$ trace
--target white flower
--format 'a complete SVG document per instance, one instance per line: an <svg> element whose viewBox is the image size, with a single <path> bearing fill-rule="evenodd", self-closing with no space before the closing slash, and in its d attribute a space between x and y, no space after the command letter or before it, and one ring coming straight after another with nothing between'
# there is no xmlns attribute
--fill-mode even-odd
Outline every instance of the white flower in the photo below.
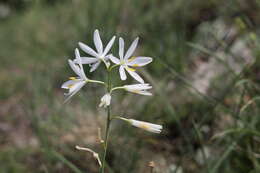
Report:
<svg viewBox="0 0 260 173"><path fill-rule="evenodd" d="M80 55L78 49L75 49L75 55L78 62L77 64L72 61L73 60L68 60L69 64L72 69L78 76L76 77L71 77L69 78L70 80L63 83L61 87L62 88L67 89L70 91L67 93L65 93L66 97L65 103L67 101L81 89L89 80L86 76L82 65L81 62Z"/></svg>
<svg viewBox="0 0 260 173"><path fill-rule="evenodd" d="M153 87L149 85L151 84L143 83L145 84L136 84L128 85L124 85L123 88L128 91L131 92L138 94L150 96L153 94L145 90L151 89Z"/></svg>
<svg viewBox="0 0 260 173"><path fill-rule="evenodd" d="M108 61L109 57L108 53L112 46L115 40L115 36L112 37L112 38L104 49L103 50L103 46L99 33L100 32L96 29L94 32L94 36L93 38L95 46L97 51L95 51L84 43L79 42L79 46L83 51L92 56L93 57L81 57L81 60L82 64L90 64L91 67L90 72L91 72L95 71L102 61L106 64L107 68L109 66L109 62ZM76 61L77 63L77 60Z"/></svg>
<svg viewBox="0 0 260 173"><path fill-rule="evenodd" d="M76 145L76 149L85 151L90 152L93 156L98 162L98 163L101 168L102 164L101 161L99 157L99 154L88 148L77 146Z"/></svg>
<svg viewBox="0 0 260 173"><path fill-rule="evenodd" d="M162 127L163 129L162 125L159 125L146 122L132 119L129 119L121 117L115 117L119 119L120 119L129 123L133 126L143 129L150 132L157 133L161 133Z"/></svg>
<svg viewBox="0 0 260 173"><path fill-rule="evenodd" d="M134 126L145 130L151 132L156 133L160 133L163 127L161 126L163 125L159 125L146 122L142 121L135 120L133 119L129 119L130 124Z"/></svg>
<svg viewBox="0 0 260 173"><path fill-rule="evenodd" d="M127 78L125 71L125 70L135 79L141 83L144 83L144 80L136 73L134 68L130 68L133 67L140 67L148 64L153 61L151 57L144 57L140 56L138 57L134 57L130 58L135 50L137 46L139 38L137 38L133 41L131 45L127 51L125 55L124 54L124 41L120 36L119 41L119 55L120 59L117 58L111 55L109 57L112 62L116 64L120 65L119 70L121 80L126 80ZM132 67L127 67L130 66Z"/></svg>
<svg viewBox="0 0 260 173"><path fill-rule="evenodd" d="M99 105L99 107L106 107L110 105L111 101L111 97L110 93L106 93L101 99L101 101Z"/></svg>

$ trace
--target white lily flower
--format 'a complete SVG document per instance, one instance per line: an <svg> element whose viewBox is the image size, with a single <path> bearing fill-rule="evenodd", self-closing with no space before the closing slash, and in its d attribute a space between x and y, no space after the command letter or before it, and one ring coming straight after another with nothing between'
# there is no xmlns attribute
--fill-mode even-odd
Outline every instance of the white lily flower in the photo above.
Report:
<svg viewBox="0 0 260 173"><path fill-rule="evenodd" d="M79 77L71 77L69 78L70 80L63 83L61 87L61 88L68 89L69 91L69 92L65 94L67 98L66 98L65 102L67 101L81 89L89 80L86 76L82 65L80 56L79 51L78 49L75 49L75 55L78 62L77 64L71 60L68 60L69 64L72 69L78 76Z"/></svg>
<svg viewBox="0 0 260 173"><path fill-rule="evenodd" d="M111 97L110 93L106 93L101 99L101 101L99 105L99 107L105 107L105 108L110 105L111 101Z"/></svg>
<svg viewBox="0 0 260 173"><path fill-rule="evenodd" d="M127 78L125 71L125 70L135 79L139 82L144 84L144 80L134 71L137 71L133 68L132 67L139 67L144 66L152 62L152 58L150 57L145 57L141 56L135 57L131 57L137 46L139 38L138 37L134 40L129 48L126 53L125 55L124 52L124 41L120 36L119 41L119 55L120 59L117 58L111 55L109 57L112 62L116 64L120 65L119 70L121 80L126 80ZM130 65L131 67L129 67Z"/></svg>
<svg viewBox="0 0 260 173"><path fill-rule="evenodd" d="M135 120L133 119L129 119L130 124L134 126L145 130L150 132L157 133L161 133L162 127L163 129L162 125L159 125L146 122L142 121Z"/></svg>
<svg viewBox="0 0 260 173"><path fill-rule="evenodd" d="M101 168L102 164L101 161L99 157L99 154L88 148L78 146L74 147L79 150L81 150L85 151L90 152L93 156L98 162L98 163Z"/></svg>
<svg viewBox="0 0 260 173"><path fill-rule="evenodd" d="M102 61L106 64L107 67L109 67L109 63L108 60L110 55L108 55L108 53L112 46L114 42L116 37L114 35L111 39L105 48L106 49L103 49L103 45L99 34L99 30L98 32L97 28L94 32L94 36L93 38L95 46L97 51L95 51L91 48L85 44L81 42L79 42L79 46L83 51L92 56L93 57L81 57L81 63L84 64L90 64L91 67L90 72L91 72L95 71ZM76 61L78 64L77 60Z"/></svg>
<svg viewBox="0 0 260 173"><path fill-rule="evenodd" d="M162 125L155 124L142 121L131 119L129 119L121 117L116 117L119 119L126 121L131 124L131 125L142 129L153 133L161 133L162 127L163 129Z"/></svg>
<svg viewBox="0 0 260 173"><path fill-rule="evenodd" d="M124 89L130 92L136 93L137 94L150 96L153 94L147 91L147 90L152 88L152 86L150 84L146 83L143 84L139 84L125 85L123 87Z"/></svg>

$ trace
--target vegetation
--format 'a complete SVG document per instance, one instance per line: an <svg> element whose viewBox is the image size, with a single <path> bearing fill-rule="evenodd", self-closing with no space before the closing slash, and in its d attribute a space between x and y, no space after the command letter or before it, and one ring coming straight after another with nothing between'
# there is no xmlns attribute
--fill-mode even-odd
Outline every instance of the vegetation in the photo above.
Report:
<svg viewBox="0 0 260 173"><path fill-rule="evenodd" d="M104 127L105 112L101 109L95 110L103 91L98 89L95 85L87 87L68 103L64 105L64 92L60 87L63 81L72 73L67 64L67 59L74 56L75 45L80 41L91 45L93 31L98 28L106 44L113 34L129 39L125 40L127 47L136 36L140 37L140 46L137 53L153 57L154 61L150 66L139 72L153 87L153 97L143 97L122 92L113 111L119 114L131 115L131 118L148 121L158 124L163 124L164 128L161 135L152 134L117 123L112 123L111 128L114 135L107 154L108 166L107 172L122 173L150 172L149 162L154 161L154 172L161 173L187 172L192 173L243 173L247 172L254 173L260 172L260 119L259 115L260 107L259 85L260 77L260 42L259 38L260 4L259 0L232 0L228 1L220 0L185 0L142 0L115 0L111 1L101 0L5 0L0 2L0 79L1 83L0 98L0 173L53 172L98 172L98 165L90 154L75 149L76 145L94 148L96 152L102 149L97 146L98 127ZM97 79L105 74L98 72L88 76ZM119 78L113 78L114 83L118 82Z"/></svg>

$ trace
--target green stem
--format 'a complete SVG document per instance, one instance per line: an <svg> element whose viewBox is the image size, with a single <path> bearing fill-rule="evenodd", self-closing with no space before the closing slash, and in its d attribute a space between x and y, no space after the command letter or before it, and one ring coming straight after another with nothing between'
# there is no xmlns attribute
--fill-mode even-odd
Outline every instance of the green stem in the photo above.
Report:
<svg viewBox="0 0 260 173"><path fill-rule="evenodd" d="M116 64L112 66L109 68L109 71L113 71L111 70L118 66L120 66L120 64Z"/></svg>
<svg viewBox="0 0 260 173"><path fill-rule="evenodd" d="M107 121L106 128L105 141L104 148L104 152L102 160L102 164L101 173L104 173L105 165L106 156L108 143L109 135L109 129L111 120L110 117L110 107L108 107L107 110Z"/></svg>
<svg viewBox="0 0 260 173"><path fill-rule="evenodd" d="M118 87L115 87L111 89L111 92L115 90L122 89L126 89L122 86Z"/></svg>
<svg viewBox="0 0 260 173"><path fill-rule="evenodd" d="M107 150L108 143L109 137L109 129L111 120L110 113L111 108L109 105L107 108L107 120L106 125L105 138L104 151L102 161L101 173L104 173L105 167L106 158ZM110 72L108 69L108 80L107 91L110 92L111 88L111 81L110 76Z"/></svg>
<svg viewBox="0 0 260 173"><path fill-rule="evenodd" d="M97 83L101 84L106 85L104 82L95 80L88 79L87 82Z"/></svg>

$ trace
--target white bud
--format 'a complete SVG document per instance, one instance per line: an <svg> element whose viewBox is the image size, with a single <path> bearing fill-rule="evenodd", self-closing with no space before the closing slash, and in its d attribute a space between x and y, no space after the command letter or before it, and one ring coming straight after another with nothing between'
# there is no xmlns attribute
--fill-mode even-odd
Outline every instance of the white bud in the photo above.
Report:
<svg viewBox="0 0 260 173"><path fill-rule="evenodd" d="M111 97L110 93L106 93L101 99L101 101L99 105L99 107L106 107L110 105L111 101Z"/></svg>

